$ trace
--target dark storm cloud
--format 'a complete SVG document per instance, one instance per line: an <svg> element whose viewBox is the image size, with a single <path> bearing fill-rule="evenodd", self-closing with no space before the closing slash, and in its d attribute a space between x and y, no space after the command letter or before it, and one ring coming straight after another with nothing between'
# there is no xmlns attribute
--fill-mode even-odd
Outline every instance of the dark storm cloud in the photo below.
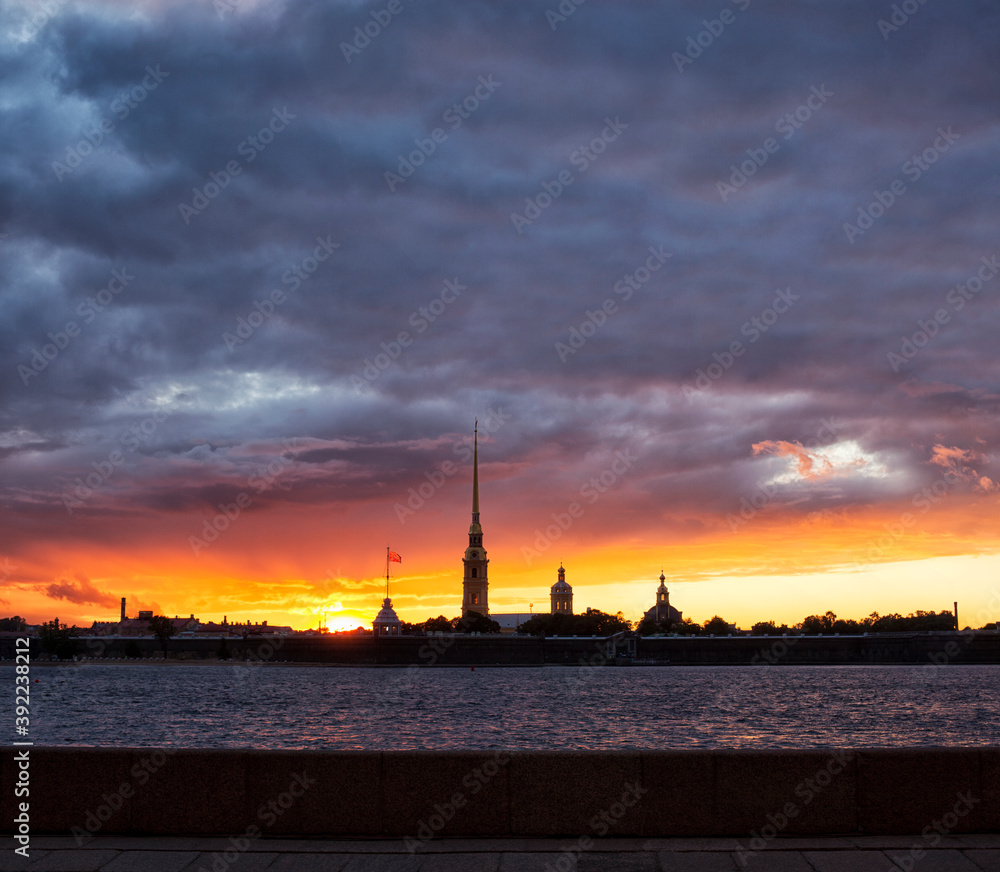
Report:
<svg viewBox="0 0 1000 872"><path fill-rule="evenodd" d="M902 476L923 475L932 446L985 440L996 417L995 277L959 312L945 295L997 252L997 11L986 3L929 4L886 40L876 25L892 8L862 3L625 4L590 1L552 31L543 4L406 4L390 26L346 59L342 45L371 19L372 6L308 2L240 4L222 15L209 2L143 8L67 4L22 42L16 22L0 53L5 89L0 186L3 312L0 359L7 503L62 512L61 494L116 448L127 451L119 476L81 511L108 512L129 495L148 508L175 511L216 504L284 451L294 466L257 504L328 499L362 500L404 491L448 456L471 415L502 407L513 416L495 443L496 463L541 465L563 460L574 482L592 454L634 443L647 461L634 492L682 500L678 513L718 512L755 484L765 461L750 455L754 442L808 440L825 416L843 422L838 436L893 461ZM888 356L942 306L951 317L926 347L893 373ZM898 178L907 190L853 242L843 228ZM679 71L677 57L727 7L733 20ZM959 134L916 179L904 174L905 162L933 147L942 128ZM736 342L745 352L692 399L683 393ZM842 499L868 501L889 485L853 477L842 482ZM594 323L606 299L618 308L563 360L557 347ZM657 249L671 255L625 299L621 290ZM129 450L122 436L159 408L171 413ZM718 185L762 153L767 160L723 200ZM434 150L391 190L384 174L395 173L431 142ZM538 209L520 234L510 215L525 214L531 199ZM770 324L779 290L795 298ZM292 436L310 447L289 453L279 441ZM565 171L574 179L540 207Z"/></svg>

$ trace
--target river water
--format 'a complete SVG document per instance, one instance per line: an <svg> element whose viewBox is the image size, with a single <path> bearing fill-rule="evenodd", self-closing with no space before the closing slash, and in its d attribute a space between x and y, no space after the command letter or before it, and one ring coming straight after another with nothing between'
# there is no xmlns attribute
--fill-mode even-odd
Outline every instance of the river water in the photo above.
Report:
<svg viewBox="0 0 1000 872"><path fill-rule="evenodd" d="M76 666L31 666L31 741L46 746L155 746L281 749L626 749L971 746L1000 743L1000 666L856 666L692 667L360 668L265 665L216 665L88 664ZM0 665L0 690L11 725L14 721L14 667Z"/></svg>

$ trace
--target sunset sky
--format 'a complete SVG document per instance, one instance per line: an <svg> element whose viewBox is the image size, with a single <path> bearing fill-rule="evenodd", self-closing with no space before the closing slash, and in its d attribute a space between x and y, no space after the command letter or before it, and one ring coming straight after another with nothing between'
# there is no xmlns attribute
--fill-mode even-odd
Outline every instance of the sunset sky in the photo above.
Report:
<svg viewBox="0 0 1000 872"><path fill-rule="evenodd" d="M386 545L400 553L391 598L404 621L458 614L471 499L473 421L479 418L481 505L492 611L548 610L548 589L562 560L579 610L589 606L639 619L664 571L674 605L694 620L789 621L830 609L845 617L960 606L963 626L1000 620L1000 366L998 360L1000 7L987 0L673 2L299 2L235 0L3 3L0 42L0 356L0 614L84 624L142 610L308 627L368 625L382 603Z"/></svg>

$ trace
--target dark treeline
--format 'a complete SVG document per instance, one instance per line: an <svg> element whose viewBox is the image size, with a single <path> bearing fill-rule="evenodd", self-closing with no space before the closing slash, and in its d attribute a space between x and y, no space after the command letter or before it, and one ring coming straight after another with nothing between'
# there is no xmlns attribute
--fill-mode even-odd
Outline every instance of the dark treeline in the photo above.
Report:
<svg viewBox="0 0 1000 872"><path fill-rule="evenodd" d="M919 610L906 616L897 614L881 615L875 612L860 620L838 618L834 612L828 611L822 615L810 615L791 627L786 624L777 625L772 621L754 623L750 631L750 635L763 636L800 635L822 635L955 630L955 615L952 611L928 612ZM645 618L636 629L642 635L668 633L682 635L727 635L734 632L733 626L723 618L717 615L700 625L688 619L681 622L655 624Z"/></svg>

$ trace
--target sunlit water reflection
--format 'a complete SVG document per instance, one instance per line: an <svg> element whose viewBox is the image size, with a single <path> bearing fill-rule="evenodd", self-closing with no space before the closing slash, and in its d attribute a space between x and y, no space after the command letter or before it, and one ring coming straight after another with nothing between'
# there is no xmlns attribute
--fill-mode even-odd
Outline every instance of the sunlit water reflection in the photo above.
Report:
<svg viewBox="0 0 1000 872"><path fill-rule="evenodd" d="M1000 666L954 666L938 668L895 666L798 667L440 668L436 669L122 664L31 668L31 739L43 745L226 747L304 749L451 749L474 748L553 749L805 748L839 746L973 746L1000 742ZM13 665L0 666L0 687L9 711L13 712Z"/></svg>

